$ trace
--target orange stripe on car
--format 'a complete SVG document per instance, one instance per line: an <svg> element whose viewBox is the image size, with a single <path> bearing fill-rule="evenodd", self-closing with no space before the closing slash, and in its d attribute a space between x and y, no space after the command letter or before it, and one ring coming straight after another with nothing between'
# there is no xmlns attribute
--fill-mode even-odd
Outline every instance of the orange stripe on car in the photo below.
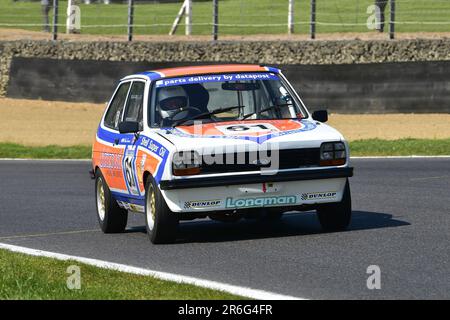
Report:
<svg viewBox="0 0 450 320"><path fill-rule="evenodd" d="M207 74L244 72L267 72L266 68L258 65L216 65L212 66L211 65L207 66L195 66L187 67L171 68L155 70L153 72L163 73L165 77L172 77L193 75L200 74Z"/></svg>

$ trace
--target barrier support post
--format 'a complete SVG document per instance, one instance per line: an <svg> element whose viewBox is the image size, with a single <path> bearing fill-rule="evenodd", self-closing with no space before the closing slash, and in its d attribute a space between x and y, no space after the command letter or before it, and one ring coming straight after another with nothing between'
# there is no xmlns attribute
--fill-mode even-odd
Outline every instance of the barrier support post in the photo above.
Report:
<svg viewBox="0 0 450 320"><path fill-rule="evenodd" d="M128 41L132 41L133 39L133 30L134 12L134 0L129 0L128 3L128 28L127 26Z"/></svg>
<svg viewBox="0 0 450 320"><path fill-rule="evenodd" d="M218 0L213 0L213 31L212 29L213 37L213 41L217 41L218 39L218 25L219 21L218 10Z"/></svg>
<svg viewBox="0 0 450 320"><path fill-rule="evenodd" d="M189 36L192 34L192 0L185 0L186 4L186 9L185 24L186 26L185 33L188 37Z"/></svg>
<svg viewBox="0 0 450 320"><path fill-rule="evenodd" d="M55 41L57 40L58 28L58 7L59 1L57 0L53 0L53 21L52 40Z"/></svg>
<svg viewBox="0 0 450 320"><path fill-rule="evenodd" d="M395 0L390 0L390 23L389 38L391 39L395 39L395 13L396 9Z"/></svg>
<svg viewBox="0 0 450 320"><path fill-rule="evenodd" d="M311 39L315 39L316 29L316 0L311 0L311 10L310 29L310 35Z"/></svg>
<svg viewBox="0 0 450 320"><path fill-rule="evenodd" d="M294 0L289 0L288 11L288 34L293 34L294 32Z"/></svg>

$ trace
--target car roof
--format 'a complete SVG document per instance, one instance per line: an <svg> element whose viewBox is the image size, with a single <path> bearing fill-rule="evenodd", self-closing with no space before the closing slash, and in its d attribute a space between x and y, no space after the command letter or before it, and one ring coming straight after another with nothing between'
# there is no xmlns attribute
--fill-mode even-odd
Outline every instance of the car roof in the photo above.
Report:
<svg viewBox="0 0 450 320"><path fill-rule="evenodd" d="M232 73L237 72L267 72L280 73L280 70L276 68L266 66L247 64L224 64L220 65L209 65L193 66L189 66L170 68L159 69L150 71L143 72L135 75L131 75L126 77L122 80L133 77L140 76L146 76L152 80L156 80L166 78L184 76L206 74Z"/></svg>

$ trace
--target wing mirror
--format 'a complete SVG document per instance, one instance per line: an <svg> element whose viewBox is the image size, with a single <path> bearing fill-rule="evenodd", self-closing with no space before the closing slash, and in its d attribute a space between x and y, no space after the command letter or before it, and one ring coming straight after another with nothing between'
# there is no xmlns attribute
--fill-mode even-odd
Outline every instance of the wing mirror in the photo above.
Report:
<svg viewBox="0 0 450 320"><path fill-rule="evenodd" d="M119 131L121 134L130 133L137 133L139 130L139 122L135 121L124 121L119 124Z"/></svg>
<svg viewBox="0 0 450 320"><path fill-rule="evenodd" d="M312 118L317 121L322 122L324 122L323 123L328 121L328 114L327 110L317 110L319 111L314 111L312 115Z"/></svg>

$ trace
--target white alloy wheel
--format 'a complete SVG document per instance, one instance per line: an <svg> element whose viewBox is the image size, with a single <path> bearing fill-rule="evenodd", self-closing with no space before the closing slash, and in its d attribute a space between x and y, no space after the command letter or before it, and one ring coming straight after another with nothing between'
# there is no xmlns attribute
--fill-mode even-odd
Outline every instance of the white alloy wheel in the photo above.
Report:
<svg viewBox="0 0 450 320"><path fill-rule="evenodd" d="M97 212L100 220L103 221L105 218L105 210L106 212L105 205L105 194L103 182L102 178L98 178L97 181L97 193L96 191L97 199Z"/></svg>
<svg viewBox="0 0 450 320"><path fill-rule="evenodd" d="M149 230L153 230L155 221L156 211L156 198L154 190L152 185L150 183L150 185L147 192L148 192L146 199L146 208L147 222L148 228Z"/></svg>

